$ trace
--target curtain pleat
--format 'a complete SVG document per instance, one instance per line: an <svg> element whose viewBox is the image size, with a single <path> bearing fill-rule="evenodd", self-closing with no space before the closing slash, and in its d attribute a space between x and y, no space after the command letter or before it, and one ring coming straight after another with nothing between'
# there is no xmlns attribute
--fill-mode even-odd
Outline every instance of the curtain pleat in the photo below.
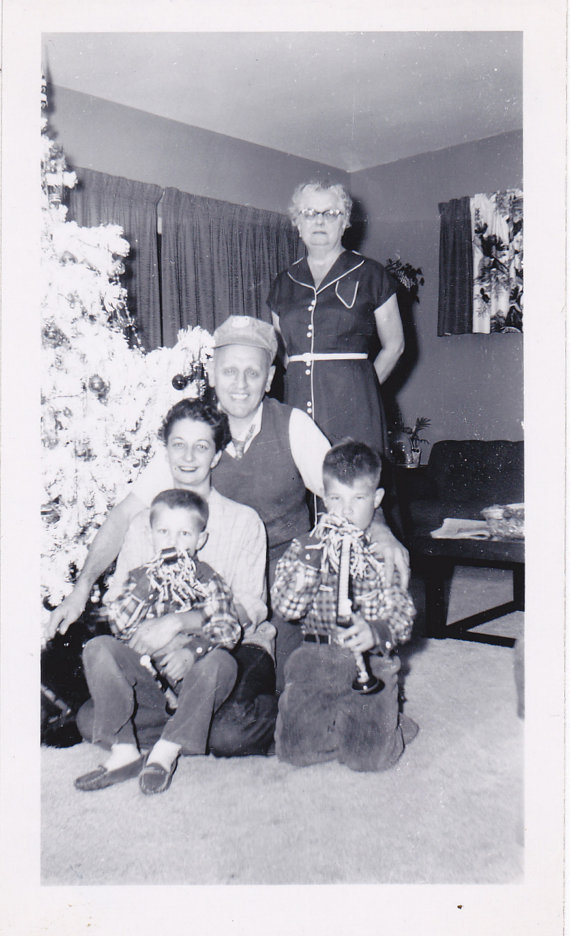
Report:
<svg viewBox="0 0 570 936"><path fill-rule="evenodd" d="M164 192L161 187L113 176L92 170L74 167L78 177L78 184L69 192L68 211L68 220L75 220L79 225L90 227L105 223L113 223L121 226L130 245L130 252L125 261L126 274L123 281L128 293L128 307L135 322L138 335L144 347L149 351L163 344L160 311L160 292L157 223L157 206Z"/></svg>
<svg viewBox="0 0 570 936"><path fill-rule="evenodd" d="M169 346L175 344L178 330L188 326L200 326L211 332L230 314L246 314L271 321L266 299L272 279L295 260L299 236L287 218L278 213L232 204L167 188L162 203L162 234L161 257L163 325L163 344Z"/></svg>
<svg viewBox="0 0 570 936"><path fill-rule="evenodd" d="M470 197L464 197L439 204L440 220L438 336L472 333L473 309L473 249L471 227Z"/></svg>

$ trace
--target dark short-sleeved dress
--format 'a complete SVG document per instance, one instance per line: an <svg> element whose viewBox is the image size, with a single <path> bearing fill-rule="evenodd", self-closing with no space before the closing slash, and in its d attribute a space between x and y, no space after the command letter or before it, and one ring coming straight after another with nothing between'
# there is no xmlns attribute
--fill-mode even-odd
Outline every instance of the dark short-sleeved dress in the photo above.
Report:
<svg viewBox="0 0 570 936"><path fill-rule="evenodd" d="M348 436L376 447L383 453L388 451L385 418L380 395L380 389L370 355L376 347L377 335L374 311L396 292L396 284L381 264L352 251L343 251L317 289L305 257L277 276L272 285L268 299L269 308L277 314L289 361L285 378L285 401L309 414L332 443ZM306 354L339 356L331 360L297 357Z"/></svg>

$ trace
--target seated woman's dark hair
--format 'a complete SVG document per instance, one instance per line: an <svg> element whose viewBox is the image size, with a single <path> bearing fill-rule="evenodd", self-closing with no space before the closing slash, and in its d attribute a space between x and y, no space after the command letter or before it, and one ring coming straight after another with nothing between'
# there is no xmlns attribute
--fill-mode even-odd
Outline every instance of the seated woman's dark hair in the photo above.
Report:
<svg viewBox="0 0 570 936"><path fill-rule="evenodd" d="M158 435L166 446L173 427L176 422L186 419L205 423L212 428L216 452L224 449L231 439L231 435L227 415L221 412L211 403L203 400L186 398L175 404L168 412L160 428Z"/></svg>

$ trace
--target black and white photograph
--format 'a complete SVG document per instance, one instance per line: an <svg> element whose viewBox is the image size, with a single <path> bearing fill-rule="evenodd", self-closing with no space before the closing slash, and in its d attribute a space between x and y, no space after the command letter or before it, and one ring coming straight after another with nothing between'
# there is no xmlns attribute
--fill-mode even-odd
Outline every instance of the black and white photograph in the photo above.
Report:
<svg viewBox="0 0 570 936"><path fill-rule="evenodd" d="M536 79L541 59L531 3L520 17L392 21L264 24L250 15L198 28L188 16L104 28L102 18L44 17L34 30L23 90L28 114L36 81L36 121L24 129L37 187L18 233L16 189L2 183L13 231L35 251L28 287L8 271L4 319L4 385L19 374L23 436L34 456L16 470L13 398L4 417L5 503L17 477L18 498L4 509L5 608L21 593L31 635L2 630L12 663L4 663L3 712L18 658L28 660L21 726L9 750L2 814L19 784L29 781L37 913L11 908L11 932L119 934L131 929L127 895L141 894L142 933L186 922L204 932L346 932L355 926L376 933L393 921L407 932L452 933L562 932L564 477L564 248L561 127L534 152L528 139L546 124ZM553 43L553 113L563 119L560 40ZM28 288L24 334L10 323ZM22 533L28 516L34 525L27 546ZM8 360L17 333L19 364Z"/></svg>

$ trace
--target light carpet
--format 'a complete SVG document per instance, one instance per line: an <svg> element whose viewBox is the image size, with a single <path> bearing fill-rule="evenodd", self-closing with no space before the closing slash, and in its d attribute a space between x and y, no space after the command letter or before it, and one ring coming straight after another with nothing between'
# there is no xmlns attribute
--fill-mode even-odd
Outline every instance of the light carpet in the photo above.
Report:
<svg viewBox="0 0 570 936"><path fill-rule="evenodd" d="M454 640L418 641L404 653L406 712L420 724L420 732L393 770L382 774L359 774L335 763L297 769L272 757L219 760L209 756L181 759L169 792L150 798L141 793L135 780L95 793L81 793L73 788L73 779L101 761L99 749L84 743L68 749L42 748L42 883L47 885L166 884L519 883L523 874L523 722L518 716L512 649ZM510 573L479 569L459 569L453 578L450 620L510 599ZM515 613L479 629L522 637L523 613Z"/></svg>

